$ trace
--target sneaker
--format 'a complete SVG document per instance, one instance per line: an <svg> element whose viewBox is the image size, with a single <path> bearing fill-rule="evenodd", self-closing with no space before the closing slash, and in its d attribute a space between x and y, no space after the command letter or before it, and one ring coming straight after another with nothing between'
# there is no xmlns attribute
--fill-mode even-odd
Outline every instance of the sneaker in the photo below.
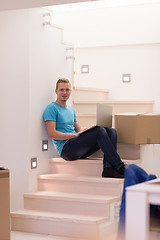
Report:
<svg viewBox="0 0 160 240"><path fill-rule="evenodd" d="M116 171L120 174L124 175L125 173L125 164L124 166L117 170Z"/></svg>
<svg viewBox="0 0 160 240"><path fill-rule="evenodd" d="M106 167L106 169L105 167L102 173L102 177L109 178L124 178L124 175L119 173L114 169L110 167Z"/></svg>

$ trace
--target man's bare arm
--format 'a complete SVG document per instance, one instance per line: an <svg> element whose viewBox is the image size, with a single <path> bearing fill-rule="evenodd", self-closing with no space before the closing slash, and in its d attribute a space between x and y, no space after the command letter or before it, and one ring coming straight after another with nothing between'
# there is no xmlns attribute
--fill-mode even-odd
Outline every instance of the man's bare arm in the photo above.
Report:
<svg viewBox="0 0 160 240"><path fill-rule="evenodd" d="M84 132L82 131L89 129L87 128L81 128L78 122L75 122L74 124L76 132L79 133Z"/></svg>
<svg viewBox="0 0 160 240"><path fill-rule="evenodd" d="M78 132L82 131L82 130L78 122L75 122L74 124L75 128L75 131Z"/></svg>
<svg viewBox="0 0 160 240"><path fill-rule="evenodd" d="M46 125L48 133L50 139L63 140L71 139L77 137L78 135L78 133L74 134L70 133L63 133L56 130L56 123L55 121L51 121L47 120L46 123Z"/></svg>

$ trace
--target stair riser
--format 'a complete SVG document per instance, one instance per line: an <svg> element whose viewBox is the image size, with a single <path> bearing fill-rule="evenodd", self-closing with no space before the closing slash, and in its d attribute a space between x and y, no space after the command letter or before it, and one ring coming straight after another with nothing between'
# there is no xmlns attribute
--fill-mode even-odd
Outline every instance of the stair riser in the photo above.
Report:
<svg viewBox="0 0 160 240"><path fill-rule="evenodd" d="M101 203L83 202L70 200L59 200L61 199L56 200L48 199L28 198L24 198L24 207L25 209L34 210L51 212L58 213L65 213L72 214L85 215L96 216L109 217L109 203Z"/></svg>
<svg viewBox="0 0 160 240"><path fill-rule="evenodd" d="M72 193L83 194L102 195L119 196L117 197L121 196L122 189L122 185L118 183L107 183L101 182L97 183L93 182L76 182L68 180L69 181L57 181L56 179L50 180L52 179L38 179L38 191L50 191Z"/></svg>
<svg viewBox="0 0 160 240"><path fill-rule="evenodd" d="M62 174L72 176L86 176L101 177L102 173L103 157L103 152L100 150L99 150L88 158L83 160L69 161L66 162L66 161L62 159L61 161L50 161L51 167L51 172L54 174ZM131 151L132 152L133 152L132 159L133 160L123 160L125 164L136 164L140 161L138 160L137 160L139 155L138 153ZM125 152L120 151L119 153L124 157L126 158L123 159L131 159L126 157L130 154L130 153L126 151L127 152L123 151ZM94 159L95 157L95 161L90 159Z"/></svg>
<svg viewBox="0 0 160 240"><path fill-rule="evenodd" d="M103 165L103 161L101 160L99 160L99 163L95 163L97 162L91 164L84 160L80 162L81 161L70 161L66 162L64 159L64 162L56 162L51 163L51 169L52 173L57 173L66 174L74 176L94 176L101 177L102 173Z"/></svg>
<svg viewBox="0 0 160 240"><path fill-rule="evenodd" d="M88 127L92 127L90 126L96 125L96 117L94 116L89 116L91 117L85 116L87 117L83 116L77 116L77 120L81 127L83 128Z"/></svg>
<svg viewBox="0 0 160 240"><path fill-rule="evenodd" d="M134 103L130 104L131 103L125 103L121 104L115 103L114 104L110 103L109 105L112 105L112 113L114 114L130 112L133 113L133 112L138 113L149 112L153 112L153 104L149 104L137 103L139 104ZM76 112L76 114L96 114L96 103L88 103L86 102L85 104L81 103L75 103L74 102L73 107Z"/></svg>
<svg viewBox="0 0 160 240"><path fill-rule="evenodd" d="M73 100L76 101L98 101L96 102L101 101L107 101L108 99L108 94L104 92L99 92L95 91L97 92L92 91L94 92L86 91L82 91L74 90L73 95Z"/></svg>
<svg viewBox="0 0 160 240"><path fill-rule="evenodd" d="M117 146L117 151L121 158L122 159L137 160L141 158L141 149L140 151L141 146L140 145L126 144L122 144L118 143Z"/></svg>
<svg viewBox="0 0 160 240"><path fill-rule="evenodd" d="M63 220L55 219L51 221L52 220L41 219L35 218L29 217L31 218L16 217L15 219L12 215L12 221L11 219L12 225L12 231L17 231L33 233L44 234L53 235L55 236L64 237L79 238L84 240L87 239L91 240L92 239L96 240L100 240L98 235L99 231L99 224L93 223L88 224L81 222L74 221L70 222Z"/></svg>
<svg viewBox="0 0 160 240"><path fill-rule="evenodd" d="M138 160L140 159L141 155L140 145L126 144L117 144L117 151L121 159ZM103 158L103 152L100 150L96 152L89 157L91 158ZM132 160L131 163L134 163Z"/></svg>
<svg viewBox="0 0 160 240"><path fill-rule="evenodd" d="M85 103L87 104L73 104L73 108L78 116L79 113L80 114L96 114L96 104L89 104Z"/></svg>
<svg viewBox="0 0 160 240"><path fill-rule="evenodd" d="M96 125L96 116L88 116L84 114L85 115L77 115L77 120L81 127L83 128L88 127L93 127L91 126ZM114 114L112 117L112 127L116 126L115 125Z"/></svg>

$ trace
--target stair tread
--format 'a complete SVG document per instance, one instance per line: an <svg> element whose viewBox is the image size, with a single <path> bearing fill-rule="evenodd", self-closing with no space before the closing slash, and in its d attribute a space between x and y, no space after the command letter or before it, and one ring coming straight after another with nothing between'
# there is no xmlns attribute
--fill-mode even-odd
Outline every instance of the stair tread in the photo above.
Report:
<svg viewBox="0 0 160 240"><path fill-rule="evenodd" d="M91 158L89 159L90 158L82 159L78 159L74 161L67 161L62 158L51 158L50 161L51 162L66 163L66 164L70 163L74 163L73 164L77 162L85 162L83 161L90 163L92 163L94 160L94 164L95 162L99 163L99 162L98 158L97 160L95 160Z"/></svg>
<svg viewBox="0 0 160 240"><path fill-rule="evenodd" d="M135 163L133 164L139 164L140 163L140 159L133 160L132 158L132 160L126 159L120 159L125 163L123 164L127 165ZM93 161L91 160L98 162L96 163L100 162L98 163L103 164L99 161L103 161L103 158L99 157L90 157L92 158L88 157L86 158L90 161Z"/></svg>
<svg viewBox="0 0 160 240"><path fill-rule="evenodd" d="M106 178L91 176L71 176L71 175L56 173L58 174L42 174L37 177L40 179L48 179L52 180L53 179L61 181L64 180L75 181L75 182L79 181L84 182L91 182L108 183L123 183L124 181L124 179L116 178Z"/></svg>
<svg viewBox="0 0 160 240"><path fill-rule="evenodd" d="M75 214L57 213L48 212L32 210L17 210L19 211L11 212L11 216L15 218L23 217L24 218L30 218L48 220L53 221L62 221L62 218L64 221L73 222L81 222L90 223L99 222L99 223L107 221L108 219L107 217L97 216L79 215Z"/></svg>
<svg viewBox="0 0 160 240"><path fill-rule="evenodd" d="M109 90L107 89L103 89L93 88L81 87L77 87L75 86L73 87L74 91L78 90L79 91L83 91L96 92L102 92L109 93Z"/></svg>
<svg viewBox="0 0 160 240"><path fill-rule="evenodd" d="M99 103L110 104L154 104L154 101L142 101L144 100L136 101L137 100L133 101L127 101L123 100L125 101L99 101ZM73 101L74 104L97 104L97 101Z"/></svg>
<svg viewBox="0 0 160 240"><path fill-rule="evenodd" d="M96 117L96 113L94 114L95 113L91 114L85 113L87 114L83 113L79 113L78 112L77 117Z"/></svg>
<svg viewBox="0 0 160 240"><path fill-rule="evenodd" d="M39 234L24 232L15 231L11 231L11 239L16 240L34 240L32 239L37 240L83 240L79 238L66 237L58 236L56 236L43 234Z"/></svg>
<svg viewBox="0 0 160 240"><path fill-rule="evenodd" d="M85 163L83 162L92 164L95 163L102 164L103 158L99 157L88 157L85 159L78 159L74 161L70 162L72 161L67 161L62 158L51 158L50 161L52 163L64 163L69 164L78 162ZM140 163L140 159L132 160L126 159L122 159L123 162L127 165L132 163L136 164Z"/></svg>
<svg viewBox="0 0 160 240"><path fill-rule="evenodd" d="M79 201L88 202L114 202L119 200L119 197L115 196L94 195L84 194L67 193L59 192L55 192L41 191L37 191L39 192L29 193L25 193L24 196L26 198L33 198L50 199L59 199Z"/></svg>

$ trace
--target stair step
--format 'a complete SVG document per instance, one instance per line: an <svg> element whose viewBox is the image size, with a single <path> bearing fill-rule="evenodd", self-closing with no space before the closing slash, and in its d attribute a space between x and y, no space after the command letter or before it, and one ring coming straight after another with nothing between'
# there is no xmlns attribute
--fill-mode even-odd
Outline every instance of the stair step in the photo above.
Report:
<svg viewBox="0 0 160 240"><path fill-rule="evenodd" d="M114 205L119 202L120 202L120 198L119 197L111 196L91 195L85 194L77 194L50 192L36 192L34 193L24 194L24 208L29 210L48 211L46 212L63 213L84 215L97 216L108 217L110 216L111 204Z"/></svg>
<svg viewBox="0 0 160 240"><path fill-rule="evenodd" d="M96 125L96 114L77 114L77 120L81 127L83 128L88 127L92 127L90 126Z"/></svg>
<svg viewBox="0 0 160 240"><path fill-rule="evenodd" d="M73 97L74 101L96 101L94 100L100 101L104 101L108 100L108 96L109 90L101 89L91 88L75 87L73 89Z"/></svg>
<svg viewBox="0 0 160 240"><path fill-rule="evenodd" d="M124 179L110 178L93 177L81 176L74 176L59 174L47 174L45 175L40 175L38 178L38 191L46 191L61 192L70 193L83 194L100 195L104 195L117 196L117 197L121 196Z"/></svg>
<svg viewBox="0 0 160 240"><path fill-rule="evenodd" d="M132 162L132 160L139 160L141 156L141 145L129 144L122 144L118 143L117 146L117 151L119 155L122 160L125 159L129 159L127 160ZM96 152L89 157L91 159L99 158L103 158L103 152L100 150Z"/></svg>
<svg viewBox="0 0 160 240"><path fill-rule="evenodd" d="M98 102L101 103L107 104L112 106L112 112L113 114L129 112L149 112L149 113L153 112L154 101L99 101L93 100L95 101L73 101L73 107L76 112L76 114L96 114L96 105Z"/></svg>
<svg viewBox="0 0 160 240"><path fill-rule="evenodd" d="M77 114L77 120L81 127L83 128L88 127L93 127L91 126L96 125L96 114ZM112 115L112 127L114 127L114 116L116 115Z"/></svg>
<svg viewBox="0 0 160 240"><path fill-rule="evenodd" d="M92 176L101 177L102 172L103 168L103 161L102 156L103 158L103 152L101 151L96 152L96 153L85 159L80 159L73 161L67 161L61 158L51 158L50 160L52 174L53 173L55 174L58 173L75 176ZM133 163L136 164L139 164L139 160L123 160L126 165Z"/></svg>
<svg viewBox="0 0 160 240"><path fill-rule="evenodd" d="M122 160L124 159L128 159L129 162L130 160L132 164L132 160L139 160L141 156L141 145L129 144L122 144L118 143L117 146L117 151L119 155ZM90 159L101 158L103 158L103 152L100 150L96 152L90 156Z"/></svg>
<svg viewBox="0 0 160 240"><path fill-rule="evenodd" d="M118 143L117 146L117 151L121 158L122 159L137 160L139 160L141 157L141 152L140 154L141 150L140 151L141 146L140 145L130 144L122 144Z"/></svg>
<svg viewBox="0 0 160 240"><path fill-rule="evenodd" d="M112 231L110 230L116 227L115 223L107 222L107 218L99 217L87 216L77 215L54 213L42 212L27 210L23 210L11 213L11 225L12 231L18 231L34 233L45 234L50 234L50 235L75 238L79 238L84 240L87 239L93 239L95 240L106 239L106 229Z"/></svg>
<svg viewBox="0 0 160 240"><path fill-rule="evenodd" d="M52 158L51 160L50 158L51 169L52 173L58 173L70 175L75 176L95 176L100 177L102 173L103 169L103 163L102 159L98 160L81 159L74 161L67 161L61 158Z"/></svg>
<svg viewBox="0 0 160 240"><path fill-rule="evenodd" d="M56 236L45 234L39 234L31 233L21 232L15 231L11 231L11 240L83 240L79 238L63 237Z"/></svg>

